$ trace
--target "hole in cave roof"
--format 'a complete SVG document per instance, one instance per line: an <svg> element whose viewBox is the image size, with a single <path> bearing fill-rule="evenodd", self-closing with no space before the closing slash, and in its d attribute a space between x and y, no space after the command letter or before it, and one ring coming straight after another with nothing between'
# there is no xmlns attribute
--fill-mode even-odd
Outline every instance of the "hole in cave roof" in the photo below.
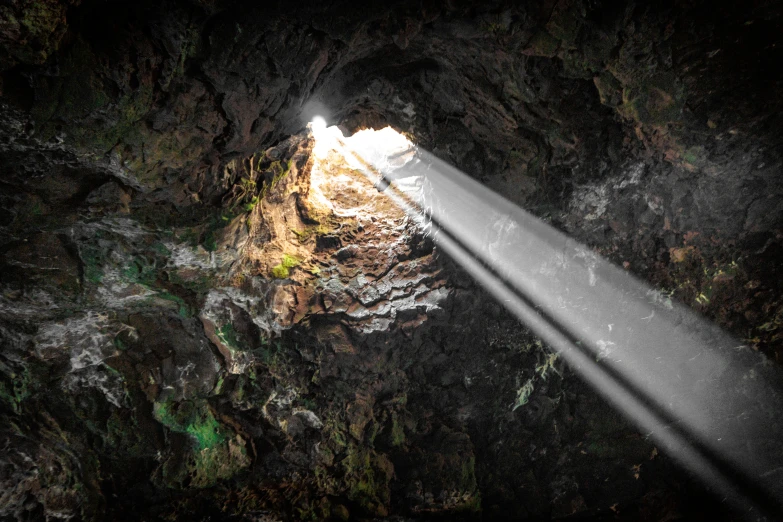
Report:
<svg viewBox="0 0 783 522"><path fill-rule="evenodd" d="M415 145L399 132L388 126L379 130L371 129L362 129L346 137L338 126L323 128L313 123L312 128L316 142L313 152L314 162L311 174L311 201L328 209L338 217L387 216L395 220L404 218L404 213L381 194L381 178L373 179L374 174L366 170L350 151L356 151L363 160L392 167L404 165L415 153Z"/></svg>

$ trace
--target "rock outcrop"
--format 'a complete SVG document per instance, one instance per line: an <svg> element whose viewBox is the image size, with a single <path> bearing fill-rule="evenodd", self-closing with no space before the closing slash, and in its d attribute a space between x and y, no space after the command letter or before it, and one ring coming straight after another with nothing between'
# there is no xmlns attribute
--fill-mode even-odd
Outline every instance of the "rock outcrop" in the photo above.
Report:
<svg viewBox="0 0 783 522"><path fill-rule="evenodd" d="M318 113L347 131L387 125L709 317L778 363L783 355L781 88L781 3L637 2L564 0L525 3L450 1L368 3L360 9L352 2L275 4L229 0L103 1L91 0L10 0L0 8L0 518L11 520L214 520L531 519L576 517L645 520L731 517L705 492L575 377L555 356L437 249L426 235L365 178L334 155L317 156L307 122Z"/></svg>

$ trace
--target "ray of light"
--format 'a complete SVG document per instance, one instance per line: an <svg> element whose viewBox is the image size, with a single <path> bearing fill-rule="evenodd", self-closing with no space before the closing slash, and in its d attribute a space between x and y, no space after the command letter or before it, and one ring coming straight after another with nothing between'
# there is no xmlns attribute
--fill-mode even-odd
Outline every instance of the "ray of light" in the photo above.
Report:
<svg viewBox="0 0 783 522"><path fill-rule="evenodd" d="M340 151L348 163L361 170L413 218L430 231L433 240L526 325L560 353L572 369L674 457L726 499L749 514L779 516L783 511L783 375L780 369L686 307L672 301L580 244L431 154L387 133L376 140L360 132L347 139L331 127L315 134L325 147Z"/></svg>

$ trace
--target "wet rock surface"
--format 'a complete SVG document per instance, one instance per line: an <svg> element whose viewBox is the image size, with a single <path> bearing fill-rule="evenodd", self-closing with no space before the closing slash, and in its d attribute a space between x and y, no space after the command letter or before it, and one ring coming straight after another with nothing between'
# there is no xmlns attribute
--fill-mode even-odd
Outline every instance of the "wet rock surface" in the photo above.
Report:
<svg viewBox="0 0 783 522"><path fill-rule="evenodd" d="M456 266L368 180L330 155L318 159L305 124L317 111L347 130L391 124L428 149L700 312L778 362L783 353L781 130L781 4L722 5L709 2L535 2L519 6L472 2L314 3L270 6L228 0L147 2L9 2L0 7L0 518L10 520L275 520L542 519L709 520L733 517L590 390Z"/></svg>

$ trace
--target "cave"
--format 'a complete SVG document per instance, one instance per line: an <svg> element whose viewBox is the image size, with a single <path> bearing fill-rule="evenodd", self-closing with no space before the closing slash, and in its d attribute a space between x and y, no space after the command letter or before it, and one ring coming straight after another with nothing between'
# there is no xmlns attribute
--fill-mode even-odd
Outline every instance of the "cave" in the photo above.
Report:
<svg viewBox="0 0 783 522"><path fill-rule="evenodd" d="M783 5L780 1L632 0L432 0L256 2L249 0L6 0L0 6L0 520L233 521L780 520L783 516L783 179ZM582 349L582 341L537 327L539 302L558 303L578 292L572 282L536 287L527 316L512 305L514 282L543 272L544 248L523 238L533 228L568 242L568 262L589 271L581 310L615 326L632 305L594 289L597 269L643 291L651 313L636 320L661 326L648 337L627 328L627 347L600 339L584 370L568 356ZM646 395L626 408L613 383L633 383L628 371L665 396L666 430L645 425ZM667 437L693 422L704 424L708 441L682 440L706 460L692 459ZM724 347L701 341L693 357L672 338L696 339L689 325L698 323L720 334ZM459 193L440 188L426 172L459 185ZM756 474L736 469L744 460L765 465ZM632 363L636 354L660 361L653 368ZM580 312L569 303L561 321L577 321ZM665 324L667 309L684 315ZM579 324L584 336L597 319ZM483 245L470 251L468 234Z"/></svg>

